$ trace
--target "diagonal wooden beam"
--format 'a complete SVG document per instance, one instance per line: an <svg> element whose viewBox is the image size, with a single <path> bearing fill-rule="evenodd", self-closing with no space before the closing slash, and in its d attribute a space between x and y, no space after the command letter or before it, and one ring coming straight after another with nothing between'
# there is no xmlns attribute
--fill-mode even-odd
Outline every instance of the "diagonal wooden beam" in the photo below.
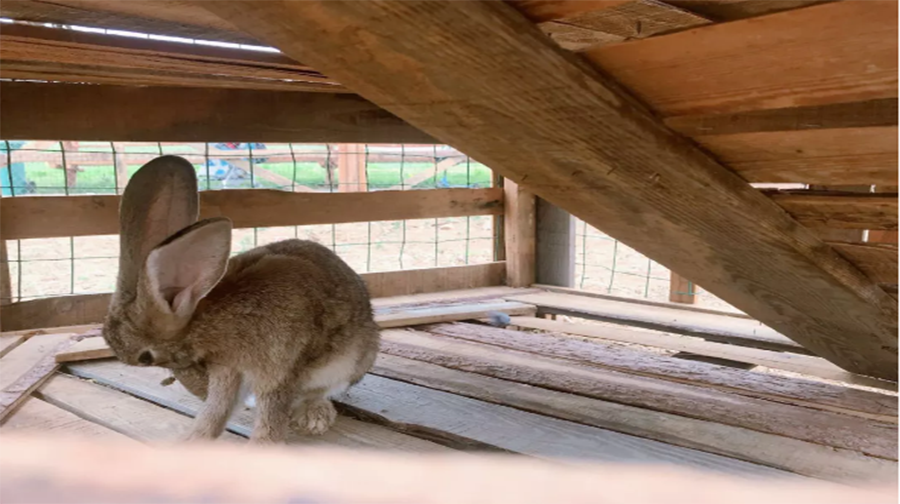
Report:
<svg viewBox="0 0 900 504"><path fill-rule="evenodd" d="M894 380L897 376L897 305L857 269L743 180L660 123L647 109L583 61L563 52L519 13L502 2L444 2L422 1L368 2L313 1L297 2L195 2L245 31L324 72L427 133L466 152L541 197L569 211L661 263L692 278L707 289L822 356L851 371Z"/></svg>

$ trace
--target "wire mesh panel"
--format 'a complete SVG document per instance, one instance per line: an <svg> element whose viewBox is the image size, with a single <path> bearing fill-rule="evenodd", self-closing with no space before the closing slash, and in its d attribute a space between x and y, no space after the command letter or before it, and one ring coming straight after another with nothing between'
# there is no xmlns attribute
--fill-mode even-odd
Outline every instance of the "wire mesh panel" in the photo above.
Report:
<svg viewBox="0 0 900 504"><path fill-rule="evenodd" d="M144 164L159 155L172 154L182 156L196 167L200 191L259 188L298 192L370 192L388 190L412 191L445 188L482 188L492 186L492 171L450 147L440 145L332 144L183 143L0 141L2 164L0 188L3 197L47 195L121 194L130 177ZM286 238L310 239L329 246L359 273L484 263L496 260L493 216L477 216L263 228L234 229L233 254ZM6 241L11 281L11 302L48 296L112 292L117 266L118 236L87 236L64 238L10 240Z"/></svg>
<svg viewBox="0 0 900 504"><path fill-rule="evenodd" d="M672 289L671 274L670 270L617 240L576 218L576 241L575 287L580 289L603 292L618 296L644 298L656 301L668 301L671 294L696 295L699 304L705 307L731 311L739 311L737 309L691 282L686 282L687 289Z"/></svg>

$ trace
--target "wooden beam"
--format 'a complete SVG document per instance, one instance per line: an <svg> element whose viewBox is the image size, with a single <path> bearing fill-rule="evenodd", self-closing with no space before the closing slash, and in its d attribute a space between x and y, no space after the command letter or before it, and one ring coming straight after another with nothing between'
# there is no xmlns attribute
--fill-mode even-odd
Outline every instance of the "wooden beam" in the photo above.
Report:
<svg viewBox="0 0 900 504"><path fill-rule="evenodd" d="M507 267L507 285L514 287L525 287L535 283L536 245L535 200L534 195L510 180L506 180L503 187L505 212L504 217L504 223L505 255Z"/></svg>
<svg viewBox="0 0 900 504"><path fill-rule="evenodd" d="M898 231L873 230L869 230L867 242L876 243L883 243L898 244L900 236L898 236ZM898 187L894 182L886 185L876 185L872 191L876 193L898 193Z"/></svg>
<svg viewBox="0 0 900 504"><path fill-rule="evenodd" d="M798 106L809 106L897 97L897 3L892 1L871 2L835 2L739 21L703 27L625 44L602 46L585 53L588 59L665 116L727 113Z"/></svg>
<svg viewBox="0 0 900 504"><path fill-rule="evenodd" d="M674 303L693 304L697 304L697 297L696 286L690 281L674 272L670 272L670 278L669 301Z"/></svg>
<svg viewBox="0 0 900 504"><path fill-rule="evenodd" d="M895 380L897 376L897 304L886 293L755 189L664 126L609 79L561 51L522 16L507 5L496 2L319 2L267 3L230 1L196 3L297 59L310 63L355 91L478 160L671 269L682 272L714 294L848 370ZM865 32L865 53L883 54L878 47L894 46L896 5L851 3L834 22ZM883 61L885 70L868 74L867 86L880 75L885 83L867 94L896 93L896 59ZM824 41L843 45L844 30L825 30ZM819 34L805 23L790 28L789 35ZM850 52L857 67L870 63L854 45ZM828 22L836 12L818 13L828 4L795 12L815 11ZM416 86L408 86L407 74L417 74ZM696 56L696 51L680 47L681 55ZM624 45L669 39L679 34Z"/></svg>
<svg viewBox="0 0 900 504"><path fill-rule="evenodd" d="M727 135L695 136L695 140L725 164L737 172L748 182L767 182L835 185L874 184L895 184L898 177L898 129L896 125L887 127L875 127L745 133Z"/></svg>
<svg viewBox="0 0 900 504"><path fill-rule="evenodd" d="M349 144L345 143L337 145L337 160L338 182L339 192L351 193L354 192L366 192L368 189L366 167L367 163L366 148L365 144Z"/></svg>
<svg viewBox="0 0 900 504"><path fill-rule="evenodd" d="M898 245L883 243L851 243L829 242L830 245L856 265L874 281L887 284L896 284L898 279Z"/></svg>
<svg viewBox="0 0 900 504"><path fill-rule="evenodd" d="M0 82L0 136L9 140L42 140L217 142L239 138L243 141L276 142L301 142L434 143L430 137L367 101L355 96L314 93L160 87L99 86L10 82Z"/></svg>
<svg viewBox="0 0 900 504"><path fill-rule="evenodd" d="M781 191L771 194L771 198L802 224L814 228L859 229L875 229L896 230L898 226L898 203L897 194L871 193L867 194L833 191Z"/></svg>
<svg viewBox="0 0 900 504"><path fill-rule="evenodd" d="M437 268L368 273L361 274L372 297L402 296L416 294L503 285L506 267L504 262ZM98 323L107 315L111 295L106 293L43 298L15 303L1 307L4 331L18 331L28 329Z"/></svg>
<svg viewBox="0 0 900 504"><path fill-rule="evenodd" d="M12 295L10 269L10 264L8 256L6 241L0 233L0 306L8 304L12 302ZM2 328L2 322L0 322L0 328Z"/></svg>
<svg viewBox="0 0 900 504"><path fill-rule="evenodd" d="M843 129L896 126L898 122L898 99L893 97L879 99L814 106L778 108L735 113L690 115L671 117L664 120L664 124L677 131L691 137L699 136L730 135L745 133L798 131L833 129Z"/></svg>
<svg viewBox="0 0 900 504"><path fill-rule="evenodd" d="M346 92L341 86L317 72L279 54L233 48L186 44L177 42L145 39L19 24L6 24L0 37L0 61L4 65L1 74L3 78L36 79L99 84L161 85L276 90ZM55 79L43 79L52 74Z"/></svg>
<svg viewBox="0 0 900 504"><path fill-rule="evenodd" d="M201 218L224 216L231 218L236 228L285 226L481 215L497 215L503 213L501 190L496 188L481 189L445 189L422 191L383 191L346 194L318 193L296 193L266 189L239 189L216 191L201 191L200 196ZM6 198L0 199L0 221L5 239L17 239L118 234L118 209L120 196L41 196Z"/></svg>

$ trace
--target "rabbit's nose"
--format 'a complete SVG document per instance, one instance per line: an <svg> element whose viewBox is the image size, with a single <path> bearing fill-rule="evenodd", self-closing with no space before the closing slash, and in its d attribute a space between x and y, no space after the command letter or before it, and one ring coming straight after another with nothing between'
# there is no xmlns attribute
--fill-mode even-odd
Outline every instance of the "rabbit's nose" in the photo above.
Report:
<svg viewBox="0 0 900 504"><path fill-rule="evenodd" d="M138 364L144 366L149 366L153 364L153 356L151 352L145 349L138 357Z"/></svg>

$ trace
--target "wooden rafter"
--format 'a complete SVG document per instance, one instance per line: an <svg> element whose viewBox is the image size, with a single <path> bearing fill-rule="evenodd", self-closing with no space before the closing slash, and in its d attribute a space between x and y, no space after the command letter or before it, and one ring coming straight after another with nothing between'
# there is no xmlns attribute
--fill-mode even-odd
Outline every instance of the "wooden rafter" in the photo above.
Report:
<svg viewBox="0 0 900 504"><path fill-rule="evenodd" d="M498 2L265 2L195 2L298 60L307 62L442 141L455 146L520 184L676 271L684 273L715 294L848 370L895 380L897 376L897 305L873 282L747 183L668 129L614 83L582 62L564 54L521 14Z"/></svg>
<svg viewBox="0 0 900 504"><path fill-rule="evenodd" d="M375 105L355 95L230 89L198 89L167 87L150 87L0 82L0 135L3 139L41 140L218 142L235 140L265 142L353 142L380 143L384 142L429 143L434 141L430 137Z"/></svg>

